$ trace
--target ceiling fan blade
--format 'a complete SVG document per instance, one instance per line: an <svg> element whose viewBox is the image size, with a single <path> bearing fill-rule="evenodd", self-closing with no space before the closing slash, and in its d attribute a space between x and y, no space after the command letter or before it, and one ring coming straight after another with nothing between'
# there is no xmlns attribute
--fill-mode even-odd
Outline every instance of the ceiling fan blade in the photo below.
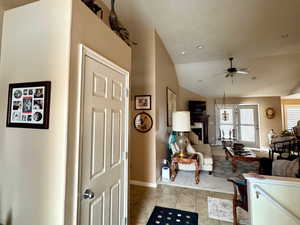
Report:
<svg viewBox="0 0 300 225"><path fill-rule="evenodd" d="M225 78L227 78L231 76L233 74L229 73L227 74L226 74Z"/></svg>
<svg viewBox="0 0 300 225"><path fill-rule="evenodd" d="M241 74L248 75L249 73L250 72L239 70L235 73Z"/></svg>
<svg viewBox="0 0 300 225"><path fill-rule="evenodd" d="M217 73L207 77L203 77L203 78L199 80L203 81L209 81L219 79L220 77L224 77L224 72L221 72Z"/></svg>

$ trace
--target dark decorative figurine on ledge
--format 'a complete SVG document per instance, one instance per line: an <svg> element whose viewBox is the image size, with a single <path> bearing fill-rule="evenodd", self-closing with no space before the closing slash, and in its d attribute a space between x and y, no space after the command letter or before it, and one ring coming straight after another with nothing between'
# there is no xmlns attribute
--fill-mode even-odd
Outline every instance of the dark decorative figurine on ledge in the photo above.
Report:
<svg viewBox="0 0 300 225"><path fill-rule="evenodd" d="M84 2L86 6L90 9L97 15L99 14L100 18L103 19L103 10L100 6L96 4L94 0L82 0L82 2Z"/></svg>
<svg viewBox="0 0 300 225"><path fill-rule="evenodd" d="M115 0L111 0L111 10L109 18L110 25L112 30L116 32L118 36L119 36L126 42L128 46L135 45L137 45L137 43L130 40L130 35L127 29L122 26L119 21L117 15L115 11Z"/></svg>

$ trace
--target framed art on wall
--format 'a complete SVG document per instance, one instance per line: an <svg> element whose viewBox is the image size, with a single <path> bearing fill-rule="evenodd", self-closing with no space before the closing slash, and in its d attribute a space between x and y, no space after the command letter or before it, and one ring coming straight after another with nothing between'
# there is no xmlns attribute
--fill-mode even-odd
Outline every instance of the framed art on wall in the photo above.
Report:
<svg viewBox="0 0 300 225"><path fill-rule="evenodd" d="M172 90L167 87L167 125L168 127L172 127L172 113L176 111L176 93L172 91Z"/></svg>
<svg viewBox="0 0 300 225"><path fill-rule="evenodd" d="M153 125L153 120L151 116L148 113L142 112L136 115L134 119L134 126L136 130L140 132L145 133L151 130Z"/></svg>
<svg viewBox="0 0 300 225"><path fill-rule="evenodd" d="M49 127L50 96L51 92L51 81L46 81L44 82L15 83L9 85L8 101L7 120L7 127L31 128L40 129L48 129Z"/></svg>
<svg viewBox="0 0 300 225"><path fill-rule="evenodd" d="M135 110L151 110L151 95L138 95L136 96L135 97Z"/></svg>
<svg viewBox="0 0 300 225"><path fill-rule="evenodd" d="M269 119L271 119L275 118L275 112L274 108L269 107L269 109L268 107L265 111L266 113L266 117Z"/></svg>

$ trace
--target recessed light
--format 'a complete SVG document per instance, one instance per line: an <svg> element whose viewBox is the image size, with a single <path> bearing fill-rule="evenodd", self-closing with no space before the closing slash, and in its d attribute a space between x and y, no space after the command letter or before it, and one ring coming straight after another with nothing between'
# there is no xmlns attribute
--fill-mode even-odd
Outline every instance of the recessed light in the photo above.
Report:
<svg viewBox="0 0 300 225"><path fill-rule="evenodd" d="M201 49L203 49L205 47L201 45L197 45L196 48Z"/></svg>
<svg viewBox="0 0 300 225"><path fill-rule="evenodd" d="M184 55L187 53L184 51L182 51L181 54Z"/></svg>

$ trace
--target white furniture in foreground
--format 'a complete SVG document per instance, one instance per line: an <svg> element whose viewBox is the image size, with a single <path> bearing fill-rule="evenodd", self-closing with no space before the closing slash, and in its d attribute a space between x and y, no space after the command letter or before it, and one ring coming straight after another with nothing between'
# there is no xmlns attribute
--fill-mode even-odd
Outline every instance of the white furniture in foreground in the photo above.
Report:
<svg viewBox="0 0 300 225"><path fill-rule="evenodd" d="M250 214L251 225L300 225L300 179L283 177L265 176L256 177L251 174L244 174L244 176L247 180L248 192L249 216Z"/></svg>

